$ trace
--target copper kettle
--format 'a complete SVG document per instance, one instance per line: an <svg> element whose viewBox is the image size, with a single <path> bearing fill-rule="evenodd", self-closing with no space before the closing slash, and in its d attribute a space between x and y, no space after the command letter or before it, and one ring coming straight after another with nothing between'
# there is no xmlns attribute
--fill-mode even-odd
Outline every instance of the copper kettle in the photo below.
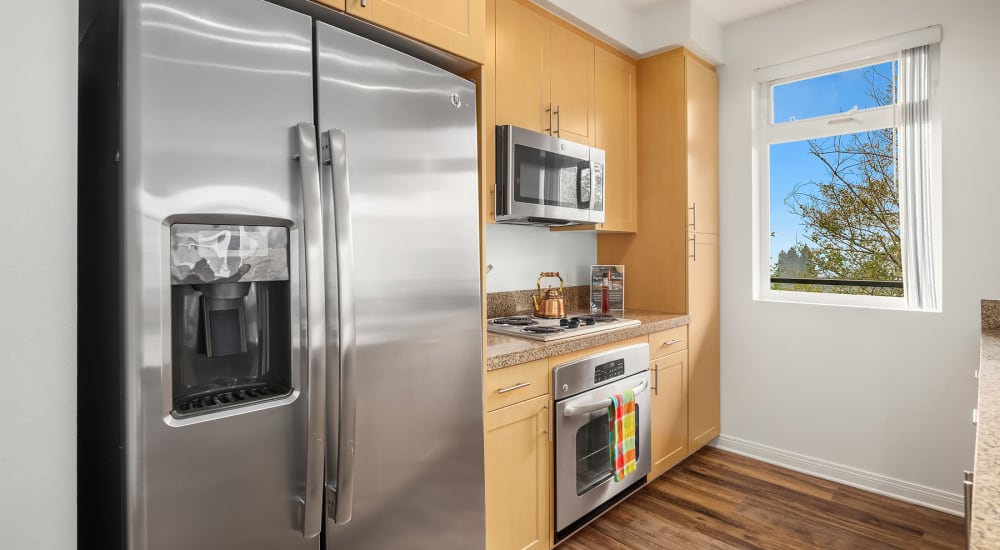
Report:
<svg viewBox="0 0 1000 550"><path fill-rule="evenodd" d="M534 315L543 318L561 318L565 316L565 303L563 293L563 280L559 272L542 272L536 282L538 293L532 296L534 308ZM558 278L560 282L559 290L555 289L550 286L543 291L541 287L541 282L543 278Z"/></svg>

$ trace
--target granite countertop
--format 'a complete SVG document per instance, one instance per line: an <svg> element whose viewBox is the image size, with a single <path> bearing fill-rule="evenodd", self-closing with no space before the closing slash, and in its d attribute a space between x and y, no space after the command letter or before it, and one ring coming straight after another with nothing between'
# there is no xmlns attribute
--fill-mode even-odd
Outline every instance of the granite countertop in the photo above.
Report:
<svg viewBox="0 0 1000 550"><path fill-rule="evenodd" d="M487 334L487 355L486 366L487 370L494 370L536 360L644 335L689 324L689 316L677 314L626 309L623 318L639 320L641 324L603 332L558 340L545 342L491 333Z"/></svg>
<svg viewBox="0 0 1000 550"><path fill-rule="evenodd" d="M970 548L983 550L1000 548L1000 330L984 328L981 338L981 359L979 373L978 417L975 458L975 473L972 506L972 518L970 538ZM988 326L984 318L984 326Z"/></svg>

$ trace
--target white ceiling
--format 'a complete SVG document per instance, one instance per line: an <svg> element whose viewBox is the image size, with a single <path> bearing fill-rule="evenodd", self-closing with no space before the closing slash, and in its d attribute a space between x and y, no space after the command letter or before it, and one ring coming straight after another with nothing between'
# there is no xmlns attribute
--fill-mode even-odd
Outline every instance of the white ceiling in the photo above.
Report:
<svg viewBox="0 0 1000 550"><path fill-rule="evenodd" d="M694 0L722 26L781 8L805 0ZM652 6L670 4L678 0L620 0L621 2L637 11L641 11Z"/></svg>

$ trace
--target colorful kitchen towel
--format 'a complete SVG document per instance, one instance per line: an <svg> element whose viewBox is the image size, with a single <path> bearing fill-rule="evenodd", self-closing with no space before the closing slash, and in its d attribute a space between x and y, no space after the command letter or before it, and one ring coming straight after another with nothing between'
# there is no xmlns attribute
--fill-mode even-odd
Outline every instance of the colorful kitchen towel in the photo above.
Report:
<svg viewBox="0 0 1000 550"><path fill-rule="evenodd" d="M615 394L612 398L612 404L609 408L609 446L615 481L620 481L636 470L635 431L635 404L634 391L627 390L621 394Z"/></svg>

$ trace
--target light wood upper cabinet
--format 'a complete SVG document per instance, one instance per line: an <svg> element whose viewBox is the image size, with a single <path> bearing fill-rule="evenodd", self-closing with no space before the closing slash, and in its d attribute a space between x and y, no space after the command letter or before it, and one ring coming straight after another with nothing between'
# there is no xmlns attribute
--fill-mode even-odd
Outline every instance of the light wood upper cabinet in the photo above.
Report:
<svg viewBox="0 0 1000 550"><path fill-rule="evenodd" d="M652 382L650 411L651 447L652 460L650 477L654 479L687 456L688 433L688 390L687 386L688 352L682 350L657 359L650 362L650 374Z"/></svg>
<svg viewBox="0 0 1000 550"><path fill-rule="evenodd" d="M689 213L689 231L718 234L719 230L718 214L718 79L714 69L698 59L687 55L685 62L687 137L687 186Z"/></svg>
<svg viewBox="0 0 1000 550"><path fill-rule="evenodd" d="M487 413L485 419L486 528L488 550L532 549L537 550L549 548L551 536L549 507L551 480L549 475L551 447L548 437L549 396L545 395Z"/></svg>
<svg viewBox="0 0 1000 550"><path fill-rule="evenodd" d="M718 234L689 233L692 252L688 262L689 296L690 309L688 386L689 390L689 453L699 449L720 433L720 337L719 314L719 257Z"/></svg>
<svg viewBox="0 0 1000 550"><path fill-rule="evenodd" d="M718 170L717 80L714 70L685 49L679 48L639 61L637 69L638 94L638 230L636 235L598 235L598 264L626 264L629 279L625 305L629 308L688 313L690 281L687 274L688 232L693 231L718 234ZM692 202L697 206L692 221Z"/></svg>
<svg viewBox="0 0 1000 550"><path fill-rule="evenodd" d="M495 67L495 123L499 125L510 124L543 133L549 132L549 116L548 110L550 93L549 66L550 62L549 21L536 10L528 7L515 0L496 0L495 25L496 56Z"/></svg>
<svg viewBox="0 0 1000 550"><path fill-rule="evenodd" d="M598 231L621 232L635 232L637 228L637 203L636 69L635 64L598 46L595 56L595 146L606 151L605 192L605 223L597 225Z"/></svg>
<svg viewBox="0 0 1000 550"><path fill-rule="evenodd" d="M581 143L594 144L595 76L595 43L560 25L552 24L550 28L550 45L551 49L550 76L551 102L554 118L554 128L552 133L562 138Z"/></svg>
<svg viewBox="0 0 1000 550"><path fill-rule="evenodd" d="M594 145L594 66L595 46L593 41L552 21L540 8L520 0L496 0L495 10L496 70L496 125L511 124L542 133L548 133L590 145Z"/></svg>
<svg viewBox="0 0 1000 550"><path fill-rule="evenodd" d="M340 11L344 11L346 8L346 0L311 0L313 1L322 4Z"/></svg>
<svg viewBox="0 0 1000 550"><path fill-rule="evenodd" d="M485 31L485 0L346 0L346 11L353 15L454 54L482 64L485 59L484 41Z"/></svg>

